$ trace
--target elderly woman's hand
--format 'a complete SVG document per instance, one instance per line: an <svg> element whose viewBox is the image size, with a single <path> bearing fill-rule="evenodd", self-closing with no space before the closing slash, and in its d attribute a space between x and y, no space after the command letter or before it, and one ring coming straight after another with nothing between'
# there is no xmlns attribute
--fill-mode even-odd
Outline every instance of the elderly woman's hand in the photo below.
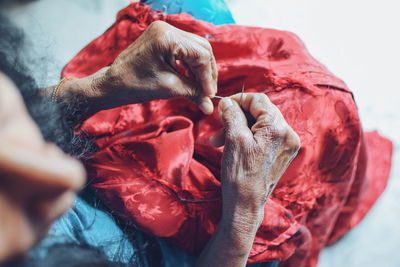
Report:
<svg viewBox="0 0 400 267"><path fill-rule="evenodd" d="M225 215L237 212L244 217L239 220L251 218L263 211L265 203L270 194L289 164L296 155L300 146L300 139L293 129L288 125L280 111L268 98L265 94L257 93L245 93L236 95L223 99L220 103L219 108L220 116L224 126L222 135L217 136L213 142L225 143L222 165L222 185Z"/></svg>
<svg viewBox="0 0 400 267"><path fill-rule="evenodd" d="M158 99L166 99L174 97L186 97L197 103L202 111L206 114L210 114L214 111L211 99L217 92L217 86L218 74L216 62L210 43L205 39L197 35L180 30L162 21L155 21L143 32L141 36L119 55L112 64L89 76L79 79L67 80L56 87L50 87L44 90L44 94L63 102L72 103L84 99L86 104L80 114L81 121L101 110L108 109L128 104L138 103Z"/></svg>
<svg viewBox="0 0 400 267"><path fill-rule="evenodd" d="M213 107L210 97L214 96L217 91L217 82L218 76L217 67L210 43L205 39L197 35L180 30L162 21L155 21L146 29L140 37L118 56L107 72L108 78L113 84L109 87L111 95L119 95L118 99L129 102L139 95L145 100L159 99L175 97L187 97L196 102L205 113L212 113Z"/></svg>
<svg viewBox="0 0 400 267"><path fill-rule="evenodd" d="M278 108L272 103L265 94L253 93L244 93L225 98L219 103L219 113L224 126L222 131L212 139L212 143L219 145L225 144L222 162L221 178L223 201L223 212L221 221L213 237L197 262L197 266L245 266L256 232L264 216L264 207L270 194L289 164L296 155L300 146L300 141L298 136L286 122Z"/></svg>

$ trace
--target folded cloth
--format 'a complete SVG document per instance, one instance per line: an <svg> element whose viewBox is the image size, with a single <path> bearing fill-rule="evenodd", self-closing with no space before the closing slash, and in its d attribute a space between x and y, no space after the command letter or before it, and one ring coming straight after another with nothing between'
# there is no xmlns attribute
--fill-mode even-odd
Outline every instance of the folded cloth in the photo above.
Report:
<svg viewBox="0 0 400 267"><path fill-rule="evenodd" d="M118 262L126 264L135 264L140 262L140 254L122 229L118 225L115 219L107 212L103 209L99 203L94 208L93 203L87 202L84 198L79 197L75 200L74 207L56 221L52 226L46 238L42 241L30 252L30 256L37 260L38 262L47 257L48 252L56 245L72 244L79 245L86 245L99 250L103 252L107 259L114 262ZM141 233L132 229L131 233L138 243L140 243Z"/></svg>
<svg viewBox="0 0 400 267"><path fill-rule="evenodd" d="M265 217L257 233L249 258L249 263L276 260L284 261L279 266L316 266L320 250L327 244L336 240L359 222L384 190L390 171L392 147L391 142L375 133L365 135L362 130L352 93L341 80L337 78L311 56L302 43L294 34L282 31L234 25L217 26L194 18L187 14L166 15L161 12L155 12L142 3L131 3L128 7L119 12L116 23L102 35L87 46L64 68L62 76L85 77L108 65L155 20L163 20L178 28L206 37L211 43L218 63L219 79L219 95L225 96L240 92L243 84L248 92L265 92L274 104L279 108L287 121L300 136L302 145L298 155L285 173L265 206ZM210 238L220 218L221 204L220 179L220 162L222 150L210 146L208 139L222 127L216 111L212 116L206 116L190 101L183 99L153 101L102 111L90 118L82 125L82 129L94 137L99 150L87 165L91 186L108 207L123 220L135 223L138 228L153 235L167 238L182 250L192 253L199 253Z"/></svg>

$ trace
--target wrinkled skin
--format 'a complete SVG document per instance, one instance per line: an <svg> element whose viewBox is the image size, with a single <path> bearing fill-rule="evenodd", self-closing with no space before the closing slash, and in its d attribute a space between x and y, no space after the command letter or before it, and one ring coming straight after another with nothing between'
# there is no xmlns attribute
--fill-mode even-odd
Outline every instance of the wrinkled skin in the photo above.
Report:
<svg viewBox="0 0 400 267"><path fill-rule="evenodd" d="M211 140L214 145L225 145L222 166L223 215L218 228L197 262L197 266L244 266L254 240L255 234L263 218L263 212L266 200L290 162L295 156L300 146L299 138L286 122L279 111L264 94L248 93L224 98L219 105L220 117L225 128ZM80 188L85 176L82 167L79 163L65 155L56 147L44 142L37 127L29 117L14 85L3 75L0 80L0 209L5 216L0 216L0 262L7 257L25 252L45 234L51 223L70 206L74 192ZM101 110L128 104L180 96L194 100L207 115L214 111L210 100L217 92L217 68L210 44L203 38L177 29L163 22L154 22L141 36L124 51L120 55L111 66L105 68L90 76L66 82L57 96L57 100L73 104L77 95L84 98L88 107L83 111L82 120ZM44 93L50 96L53 88L48 88ZM248 121L250 117L255 123Z"/></svg>
<svg viewBox="0 0 400 267"><path fill-rule="evenodd" d="M221 102L220 109L220 114L224 127L223 136L225 145L222 164L223 193L227 203L232 203L232 206L254 204L256 209L258 206L264 207L265 203L271 192L290 163L296 155L300 145L300 140L298 136L294 131L287 123L279 110L269 99L265 94L253 93L248 94L237 94L230 97ZM242 110L251 115L255 122L249 129L248 125L248 121Z"/></svg>
<svg viewBox="0 0 400 267"><path fill-rule="evenodd" d="M151 93L160 98L167 98L177 96L189 97L196 101L206 113L211 113L213 107L209 97L215 95L217 91L217 85L218 75L216 61L210 43L205 39L197 35L183 31L161 21L156 21L151 24L141 36L118 57L112 65L110 71L112 73L118 73L113 77L117 76L126 88L139 88ZM177 61L180 61L188 70L187 75L181 75L178 71ZM132 72L137 73L136 77L129 74Z"/></svg>
<svg viewBox="0 0 400 267"><path fill-rule="evenodd" d="M70 207L75 192L83 183L85 175L81 164L67 156L57 147L44 141L37 126L29 116L17 89L5 75L0 75L0 173L0 262L6 258L25 252L45 235L52 222ZM90 76L65 83L62 87L57 99L74 105L78 95L89 105L82 110L82 120L101 110L131 103L138 103L154 99L177 97L188 97L195 101L205 113L211 113L213 109L210 98L217 91L217 72L215 60L209 43L203 38L177 29L164 22L154 22L141 36L140 38L124 51L112 65ZM178 60L187 70L186 75L179 74L176 64ZM44 90L45 95L50 96L54 87Z"/></svg>
<svg viewBox="0 0 400 267"><path fill-rule="evenodd" d="M221 175L223 202L223 215L216 232L199 259L198 266L245 266L256 232L264 216L264 207L269 196L282 175L299 150L300 146L300 138L286 122L278 108L271 102L265 94L253 93L243 93L224 98L219 105L219 113L224 127L222 131L212 138L212 143L217 146L225 144L221 168Z"/></svg>
<svg viewBox="0 0 400 267"><path fill-rule="evenodd" d="M75 95L82 95L90 99L88 113L83 117L86 118L98 111L128 104L140 103L151 100L178 97L187 97L195 102L205 114L210 114L214 111L211 99L217 92L217 84L218 76L217 67L210 43L206 39L191 33L185 32L161 21L155 21L143 32L141 36L117 57L110 67L106 67L88 77L67 82L60 90L59 100L67 100ZM51 94L52 88L47 93Z"/></svg>
<svg viewBox="0 0 400 267"><path fill-rule="evenodd" d="M18 255L26 251L45 235L52 222L62 214L71 206L75 191L79 189L83 184L85 176L83 168L79 162L67 156L56 146L45 142L37 126L28 114L19 92L11 81L4 75L0 73L0 212L0 262L6 258Z"/></svg>

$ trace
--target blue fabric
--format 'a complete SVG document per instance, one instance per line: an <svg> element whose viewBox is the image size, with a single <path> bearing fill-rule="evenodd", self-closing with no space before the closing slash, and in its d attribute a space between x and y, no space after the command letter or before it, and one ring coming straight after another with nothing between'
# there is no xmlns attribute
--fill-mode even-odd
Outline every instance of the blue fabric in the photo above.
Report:
<svg viewBox="0 0 400 267"><path fill-rule="evenodd" d="M45 258L50 248L55 245L67 243L69 244L86 245L99 249L110 261L123 263L127 266L137 265L142 266L148 266L152 265L148 261L148 255L144 255L135 248L130 239L135 238L134 242L140 247L146 247L145 242L140 231L134 230L130 236L122 231L115 220L105 209L100 203L97 203L96 197L87 191L83 197L79 197L75 200L74 207L55 222L52 226L47 237L30 252L31 256L39 260ZM186 267L194 266L196 258L181 251L175 247L170 245L162 239L158 237L156 240L160 247L164 267L173 267L177 266ZM89 202L83 199L89 199Z"/></svg>
<svg viewBox="0 0 400 267"><path fill-rule="evenodd" d="M142 0L142 2L150 6L155 10L162 10L168 14L172 14L187 13L191 14L194 18L205 21L210 22L216 25L227 24L234 24L235 22L229 9L227 5L224 0Z"/></svg>
<svg viewBox="0 0 400 267"><path fill-rule="evenodd" d="M32 253L36 253L35 257L41 258L46 256L47 250L53 245L66 243L73 244L83 244L100 249L110 261L115 261L125 263L130 263L135 256L135 250L133 246L111 215L99 208L95 208L79 196L75 201L75 206L53 224L48 235Z"/></svg>

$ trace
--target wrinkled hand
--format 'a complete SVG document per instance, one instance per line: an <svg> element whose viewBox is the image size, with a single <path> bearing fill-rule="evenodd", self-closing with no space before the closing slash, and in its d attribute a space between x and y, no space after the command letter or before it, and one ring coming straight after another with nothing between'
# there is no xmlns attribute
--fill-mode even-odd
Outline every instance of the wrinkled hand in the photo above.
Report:
<svg viewBox="0 0 400 267"><path fill-rule="evenodd" d="M135 97L139 94L146 100L171 98L172 97L187 97L196 102L206 114L212 113L213 107L210 97L214 96L217 91L217 82L218 76L217 67L210 43L205 39L197 35L180 30L162 21L155 21L145 30L141 36L124 51L120 54L107 72L108 79L112 81L112 86L107 86L112 89L111 95L119 95L119 100L126 101ZM182 66L186 71L186 75L180 70Z"/></svg>
<svg viewBox="0 0 400 267"><path fill-rule="evenodd" d="M230 214L237 212L244 218L254 218L255 213L263 212L264 206L268 197L284 172L297 153L300 147L300 138L287 123L278 109L268 98L265 94L253 93L241 93L222 99L219 105L220 116L223 123L223 131L214 137L211 141L216 145L225 144L222 162L222 187L224 212ZM247 117L256 121L249 128Z"/></svg>

